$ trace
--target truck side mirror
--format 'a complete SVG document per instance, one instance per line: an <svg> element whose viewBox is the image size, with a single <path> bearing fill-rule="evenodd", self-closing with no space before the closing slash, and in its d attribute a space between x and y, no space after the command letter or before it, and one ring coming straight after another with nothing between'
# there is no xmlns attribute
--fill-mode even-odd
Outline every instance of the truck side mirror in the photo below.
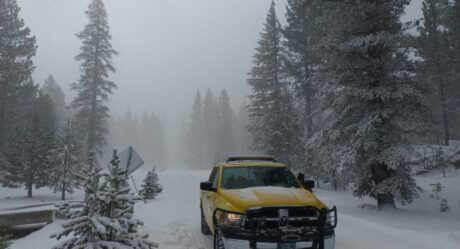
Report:
<svg viewBox="0 0 460 249"><path fill-rule="evenodd" d="M212 184L213 186L212 182L208 182L208 181L206 182L201 182L200 185L200 189L204 191L216 192L216 188L213 188Z"/></svg>
<svg viewBox="0 0 460 249"><path fill-rule="evenodd" d="M310 190L314 188L315 188L315 181L311 180L306 180L303 185L304 185L305 188Z"/></svg>

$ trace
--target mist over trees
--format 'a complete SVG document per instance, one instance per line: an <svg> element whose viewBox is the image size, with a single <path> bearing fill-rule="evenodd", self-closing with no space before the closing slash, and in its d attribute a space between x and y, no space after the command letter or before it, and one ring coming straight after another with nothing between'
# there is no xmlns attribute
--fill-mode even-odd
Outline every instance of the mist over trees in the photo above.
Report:
<svg viewBox="0 0 460 249"><path fill-rule="evenodd" d="M45 80L43 85L42 85L41 89L51 100L54 106L54 109L56 121L56 126L59 128L65 128L67 120L69 116L66 112L67 107L66 104L66 99L65 95L60 86L56 81L53 75L49 75L49 77Z"/></svg>
<svg viewBox="0 0 460 249"><path fill-rule="evenodd" d="M195 95L189 120L184 125L180 141L183 139L186 141L182 144L184 153L180 155L182 162L194 169L209 169L215 163L225 161L227 157L236 153L241 154L250 154L249 143L249 138L246 127L248 116L244 106L237 113L230 104L230 97L226 89L222 90L218 97L213 94L212 90L208 89L203 100L199 89Z"/></svg>
<svg viewBox="0 0 460 249"><path fill-rule="evenodd" d="M131 146L140 154L146 165L152 166L153 165L162 170L167 169L168 155L164 127L164 120L157 114L144 112L140 118L133 114L129 108L123 117L119 118L113 117L109 119L109 134L107 138L108 145L107 148L115 148L121 151ZM109 155L109 153L105 153L105 155ZM107 161L106 157L103 161Z"/></svg>

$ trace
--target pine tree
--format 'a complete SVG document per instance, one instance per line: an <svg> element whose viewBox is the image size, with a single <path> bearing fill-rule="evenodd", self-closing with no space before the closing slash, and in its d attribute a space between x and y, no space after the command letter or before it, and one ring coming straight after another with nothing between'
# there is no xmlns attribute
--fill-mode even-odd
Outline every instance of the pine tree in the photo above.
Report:
<svg viewBox="0 0 460 249"><path fill-rule="evenodd" d="M449 58L448 67L449 87L447 91L450 96L453 96L449 100L449 107L451 111L451 115L455 118L452 122L451 126L453 130L456 139L458 139L460 135L459 125L460 118L458 115L460 108L460 0L449 1L449 6L447 12L447 16L445 19L444 26L445 26L449 44L448 57Z"/></svg>
<svg viewBox="0 0 460 249"><path fill-rule="evenodd" d="M32 58L36 53L36 38L30 34L30 30L19 16L20 9L17 4L16 0L2 0L0 3L0 81L0 151L6 152L7 144L11 135L19 125L23 122L25 114L22 110L24 106L21 96L27 90L32 81L32 73L34 69Z"/></svg>
<svg viewBox="0 0 460 249"><path fill-rule="evenodd" d="M275 4L272 2L258 45L254 58L253 65L248 82L252 89L251 95L249 97L250 102L248 106L250 119L248 129L253 138L253 146L254 150L273 155L280 161L291 164L294 167L300 167L298 157L303 154L300 138L303 130L298 125L299 118L293 104L291 95L283 79L282 63L281 58L281 29L275 11Z"/></svg>
<svg viewBox="0 0 460 249"><path fill-rule="evenodd" d="M134 202L130 193L129 187L126 182L126 172L120 169L118 157L115 152L113 157L109 166L110 174L105 175L105 182L101 184L99 183L101 176L101 169L96 166L85 168L83 176L85 180L85 191L88 197L85 202L84 207L73 211L72 219L63 224L63 231L50 236L59 239L65 236L73 235L73 237L57 245L52 249L116 249L121 248L144 249L149 249L158 247L158 245L152 242L147 239L148 235L140 235L137 231L138 226L143 223L132 218Z"/></svg>
<svg viewBox="0 0 460 249"><path fill-rule="evenodd" d="M440 115L441 134L443 134L443 145L449 145L449 140L451 136L451 129L449 123L451 123L453 112L449 112L450 108L447 104L452 102L448 89L449 89L447 75L447 49L448 45L445 32L441 30L443 25L443 21L446 13L446 5L444 0L425 0L423 3L423 24L418 27L420 34L418 41L419 45L417 49L418 53L423 59L419 71L420 79L424 81L436 93L434 97L437 104L435 110L440 110Z"/></svg>
<svg viewBox="0 0 460 249"><path fill-rule="evenodd" d="M286 13L287 26L283 30L283 34L286 39L285 42L287 53L283 58L285 61L287 73L292 80L296 94L300 98L300 102L302 106L302 121L304 125L305 137L304 141L308 141L316 130L314 120L317 98L316 94L318 81L320 81L320 71L323 58L322 54L321 43L325 36L328 23L325 15L327 2L320 0L307 1L289 0ZM313 166L313 162L315 153L307 148L304 171L310 174L315 171Z"/></svg>
<svg viewBox="0 0 460 249"><path fill-rule="evenodd" d="M102 210L101 214L105 217L110 220L112 224L108 225L106 229L106 239L113 242L118 245L122 245L126 248L138 248L142 249L159 247L158 245L148 240L148 234L138 234L138 226L144 225L141 221L133 218L134 212L134 204L133 195L130 191L127 181L127 172L119 167L119 161L116 150L115 150L109 166L110 174L105 176L105 183L102 185L101 190L100 197L102 201Z"/></svg>
<svg viewBox="0 0 460 249"><path fill-rule="evenodd" d="M206 164L211 164L217 160L219 151L217 147L218 145L218 121L219 116L218 104L212 93L211 89L207 89L205 97L203 102L202 119L203 126L204 148L204 159Z"/></svg>
<svg viewBox="0 0 460 249"><path fill-rule="evenodd" d="M249 132L247 131L246 127L248 126L249 122L249 114L247 108L246 100L245 100L238 110L237 116L236 135L235 133L236 140L235 138L236 142L235 152L242 155L246 154L250 154L252 153L250 149L251 145L251 136Z"/></svg>
<svg viewBox="0 0 460 249"><path fill-rule="evenodd" d="M140 148L140 144L139 125L137 119L132 113L130 109L128 109L125 114L124 118L120 121L120 128L121 134L120 140L124 142L123 147L126 147L131 146L136 149Z"/></svg>
<svg viewBox="0 0 460 249"><path fill-rule="evenodd" d="M220 161L225 160L227 156L235 154L235 148L234 125L234 114L230 104L229 96L225 88L221 92L218 103L218 111L219 115L217 124L219 125L218 130L218 136L219 140L216 146L218 148L217 157Z"/></svg>
<svg viewBox="0 0 460 249"><path fill-rule="evenodd" d="M62 224L63 231L51 235L51 238L55 238L59 240L63 237L73 235L73 237L60 243L52 248L55 249L68 249L79 248L84 249L88 248L101 249L110 248L104 238L106 231L104 224L108 222L100 216L101 209L100 200L98 196L100 186L101 170L103 169L89 163L82 171L79 175L84 183L85 197L85 201L83 205L69 206L67 212L67 216L70 220ZM92 154L90 152L88 162L92 161Z"/></svg>
<svg viewBox="0 0 460 249"><path fill-rule="evenodd" d="M201 168L203 163L204 153L204 148L203 144L204 144L203 136L202 103L200 91L197 91L192 109L192 113L190 117L191 120L187 131L187 135L186 144L187 161L193 164L195 168Z"/></svg>
<svg viewBox="0 0 460 249"><path fill-rule="evenodd" d="M94 151L101 155L102 149L106 142L105 137L107 130L108 107L106 105L109 96L117 86L108 79L109 73L115 71L112 62L112 57L118 53L112 47L106 11L102 0L92 0L86 12L90 22L85 26L83 31L79 32L77 36L82 42L80 52L75 58L80 64L80 70L82 73L77 83L72 85L72 89L78 93L71 105L77 110L76 119L79 122L80 130L85 137L85 152Z"/></svg>
<svg viewBox="0 0 460 249"><path fill-rule="evenodd" d="M158 165L159 169L166 169L167 159L168 161L168 155L166 145L165 136L165 132L163 120L165 120L159 117L161 116L151 113L150 118L152 125L152 131L153 135L154 145L150 151L151 153L153 150L154 159L153 157L152 164Z"/></svg>
<svg viewBox="0 0 460 249"><path fill-rule="evenodd" d="M155 173L156 169L155 166L152 170L148 171L148 172L145 179L143 180L142 189L139 194L145 199L143 200L153 200L158 194L162 192L163 188L158 182L158 176L156 172Z"/></svg>
<svg viewBox="0 0 460 249"><path fill-rule="evenodd" d="M356 188L354 192L358 197L369 196L376 199L378 207L395 207L395 198L404 204L412 201L417 195L419 189L410 173L408 163L410 151L410 137L417 132L422 132L426 122L426 113L422 103L422 92L419 85L413 79L413 62L408 59L408 34L404 32L400 19L409 1L376 1L353 0L339 3L334 14L337 21L333 23L334 29L329 31L331 36L328 45L326 80L322 90L328 98L323 98L322 106L329 106L330 115L325 126L310 143L319 146L324 150L333 148L328 152L351 157L353 177Z"/></svg>
<svg viewBox="0 0 460 249"><path fill-rule="evenodd" d="M166 153L164 133L163 123L160 117L154 113L147 114L145 111L140 120L140 125L139 130L142 135L140 138L141 150L140 150L144 157L146 164L155 164L160 166L160 168L164 168L167 158Z"/></svg>
<svg viewBox="0 0 460 249"><path fill-rule="evenodd" d="M61 88L52 75L49 75L49 76L45 81L42 88L42 91L49 96L53 103L54 104L57 123L56 127L60 129L65 127L66 112L66 108L65 95Z"/></svg>
<svg viewBox="0 0 460 249"><path fill-rule="evenodd" d="M72 122L68 121L67 126L62 131L58 138L56 148L52 152L52 160L53 168L50 174L50 185L54 190L54 192L61 192L61 199L66 200L66 193L73 193L75 188L79 188L81 183L79 178L75 176L81 169L81 144L76 135Z"/></svg>
<svg viewBox="0 0 460 249"><path fill-rule="evenodd" d="M31 119L28 123L25 129L18 128L15 133L15 136L10 139L10 148L7 153L8 160L10 164L6 171L5 184L11 186L16 186L24 184L28 192L28 197L32 197L33 189L42 187L48 184L51 161L51 153L55 146L54 127L55 121L53 113L53 106L48 96L38 92L38 96L35 96L32 101L34 108L31 114Z"/></svg>

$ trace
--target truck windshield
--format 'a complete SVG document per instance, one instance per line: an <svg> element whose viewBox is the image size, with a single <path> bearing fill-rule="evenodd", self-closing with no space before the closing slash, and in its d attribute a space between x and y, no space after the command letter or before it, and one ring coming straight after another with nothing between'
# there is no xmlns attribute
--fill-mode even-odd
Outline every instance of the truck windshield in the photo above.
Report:
<svg viewBox="0 0 460 249"><path fill-rule="evenodd" d="M225 168L223 172L222 184L222 188L227 189L240 189L254 187L260 187L269 186L291 188L300 188L300 187L294 176L290 171L290 170L284 167L266 167L258 166L256 167L243 167Z"/></svg>

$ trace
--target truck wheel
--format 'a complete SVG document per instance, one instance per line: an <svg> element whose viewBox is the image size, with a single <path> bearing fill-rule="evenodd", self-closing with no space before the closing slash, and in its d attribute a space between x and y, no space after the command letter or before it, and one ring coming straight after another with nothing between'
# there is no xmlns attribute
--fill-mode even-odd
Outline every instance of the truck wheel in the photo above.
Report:
<svg viewBox="0 0 460 249"><path fill-rule="evenodd" d="M222 234L219 228L217 227L214 233L214 249L225 249L224 240L223 242Z"/></svg>
<svg viewBox="0 0 460 249"><path fill-rule="evenodd" d="M202 234L207 235L211 234L211 232L208 225L205 220L204 215L202 208L201 209L201 230Z"/></svg>

